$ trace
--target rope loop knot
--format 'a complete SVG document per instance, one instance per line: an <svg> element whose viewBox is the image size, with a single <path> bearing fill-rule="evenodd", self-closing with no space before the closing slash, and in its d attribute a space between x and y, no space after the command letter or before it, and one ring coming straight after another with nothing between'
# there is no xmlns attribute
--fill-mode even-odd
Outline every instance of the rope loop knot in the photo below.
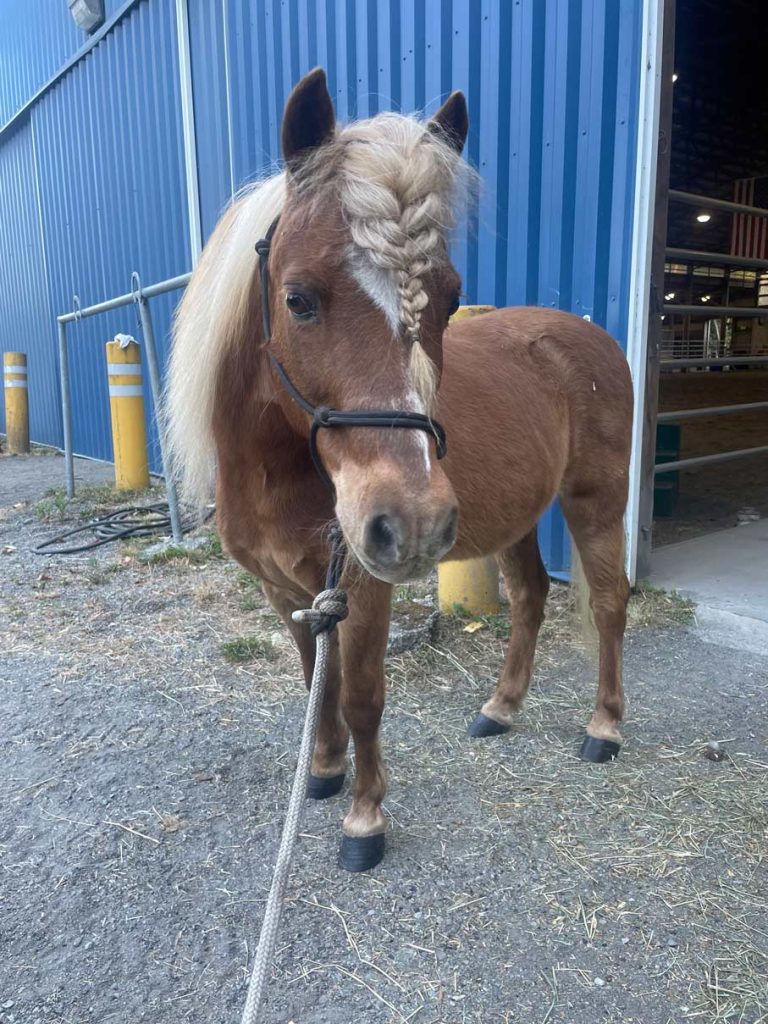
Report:
<svg viewBox="0 0 768 1024"><path fill-rule="evenodd" d="M312 608L293 612L292 617L295 622L311 624L313 636L317 636L320 632L331 632L339 622L344 620L349 614L346 591L337 587L321 591L313 601Z"/></svg>

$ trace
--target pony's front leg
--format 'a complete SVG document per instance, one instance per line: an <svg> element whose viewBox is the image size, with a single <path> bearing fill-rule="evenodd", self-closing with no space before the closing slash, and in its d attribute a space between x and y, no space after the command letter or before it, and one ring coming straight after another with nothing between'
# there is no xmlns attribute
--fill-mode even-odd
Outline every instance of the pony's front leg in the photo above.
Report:
<svg viewBox="0 0 768 1024"><path fill-rule="evenodd" d="M385 701L384 659L386 651L391 610L392 586L368 576L355 583L349 590L349 617L339 626L342 664L342 711L352 734L355 751L355 783L353 804L344 821L340 860L343 867L351 871L364 871L374 867L383 858L386 823L381 807L386 790L386 776L379 747L378 732Z"/></svg>
<svg viewBox="0 0 768 1024"><path fill-rule="evenodd" d="M341 671L338 638L335 631L329 638L328 672L315 742L312 764L307 793L309 798L318 800L334 796L341 790L346 773L349 730L341 715L339 703L341 684ZM264 581L263 588L269 602L285 623L292 635L300 654L306 686L310 688L315 663L315 642L308 625L294 622L291 613L311 606L312 600L309 594L305 600L299 601L295 595Z"/></svg>

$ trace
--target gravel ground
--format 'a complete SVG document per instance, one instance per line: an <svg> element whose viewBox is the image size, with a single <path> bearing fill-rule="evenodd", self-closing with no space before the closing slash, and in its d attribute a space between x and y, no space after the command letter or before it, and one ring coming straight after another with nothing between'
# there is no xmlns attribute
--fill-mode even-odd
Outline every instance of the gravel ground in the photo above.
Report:
<svg viewBox="0 0 768 1024"><path fill-rule="evenodd" d="M461 619L442 623L438 640L389 661L390 691L382 738L390 772L388 852L384 863L369 875L346 875L335 864L340 825L350 795L307 806L265 1019L270 1024L419 1024L473 1022L560 1024L768 1021L768 884L765 849L768 814L768 660L703 643L684 623L689 612L677 602L653 594L635 600L625 662L629 708L622 759L610 766L585 766L575 755L594 692L592 668L578 649L565 590L556 587L529 702L511 735L473 743L464 730L489 690L503 652L503 630L495 618L468 634ZM145 564L136 545L108 546L89 556L43 559L30 553L31 545L111 498L95 490L72 507L53 494L40 503L7 483L26 461L0 458L0 480L13 502L0 512L0 628L2 639L0 733L5 769L0 795L0 1021L4 1024L238 1022L298 745L304 694L298 660L256 585L217 553L215 538L191 558ZM709 740L721 741L722 761L701 756ZM57 459L48 483L59 484Z"/></svg>

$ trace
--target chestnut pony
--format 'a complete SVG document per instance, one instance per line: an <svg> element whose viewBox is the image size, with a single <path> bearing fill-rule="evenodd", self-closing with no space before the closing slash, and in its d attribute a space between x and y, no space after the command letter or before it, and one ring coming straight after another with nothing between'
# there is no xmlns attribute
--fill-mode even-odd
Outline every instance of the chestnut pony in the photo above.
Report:
<svg viewBox="0 0 768 1024"><path fill-rule="evenodd" d="M310 795L318 799L338 793L344 780L350 732L355 748L355 793L344 823L343 863L353 871L372 867L383 854L385 775L377 736L385 697L384 663L393 584L424 574L440 560L496 554L509 592L513 632L496 689L469 730L476 737L506 731L526 695L549 582L537 545L536 522L557 495L580 555L600 643L598 696L582 756L600 761L618 753L623 702L621 665L628 583L623 570L623 517L627 493L632 393L627 364L615 342L599 327L564 312L535 308L503 309L446 327L459 302L460 282L449 260L447 239L469 172L460 157L468 128L465 97L455 92L429 123L391 113L338 128L323 71L315 69L296 86L287 103L281 131L286 170L249 188L226 211L202 254L177 314L168 392L169 438L189 495L204 496L214 476L220 536L231 556L263 580L264 591L297 642L307 683L312 673L315 644L307 626L292 622L291 612L308 607L323 585L329 555L328 524L337 518L350 551L342 582L349 594L349 615L331 637L330 670L313 759ZM311 420L277 376L276 359L308 403L343 411L379 409L433 415L445 428L449 449L441 461L429 430L345 427L319 431L316 446L330 489L313 467L308 445ZM269 338L265 336L257 243L274 226L267 266Z"/></svg>

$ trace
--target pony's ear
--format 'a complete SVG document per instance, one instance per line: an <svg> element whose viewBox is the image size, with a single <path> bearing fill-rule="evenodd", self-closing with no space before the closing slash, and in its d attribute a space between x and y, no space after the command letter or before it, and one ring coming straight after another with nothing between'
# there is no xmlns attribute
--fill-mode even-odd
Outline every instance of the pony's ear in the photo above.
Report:
<svg viewBox="0 0 768 1024"><path fill-rule="evenodd" d="M467 104L464 94L460 91L454 91L428 123L427 127L433 133L443 138L458 154L462 152L468 132L469 126Z"/></svg>
<svg viewBox="0 0 768 1024"><path fill-rule="evenodd" d="M335 114L328 89L324 69L317 67L305 75L293 89L286 104L282 124L282 148L285 161L290 170L295 170L307 154L317 147L330 140L335 130Z"/></svg>

